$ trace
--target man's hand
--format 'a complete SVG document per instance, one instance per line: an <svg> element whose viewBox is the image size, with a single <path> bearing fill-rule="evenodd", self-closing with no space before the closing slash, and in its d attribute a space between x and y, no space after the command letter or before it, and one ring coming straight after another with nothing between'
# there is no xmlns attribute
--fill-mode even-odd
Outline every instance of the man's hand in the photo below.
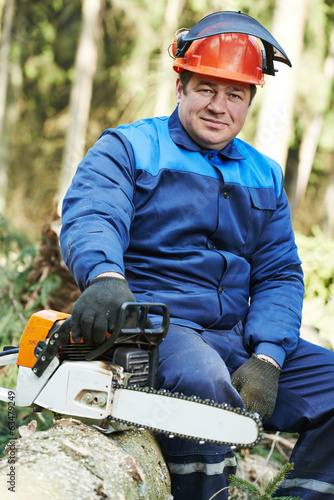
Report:
<svg viewBox="0 0 334 500"><path fill-rule="evenodd" d="M126 280L119 277L104 276L93 279L89 286L81 295L74 306L71 319L71 325L72 337L75 342L80 342L82 337L84 342L89 344L93 343L100 344L105 340L106 332L111 333L115 327L118 318L121 305L125 302L135 302L136 300L129 288ZM132 311L126 321L126 327L130 328L137 326L137 311Z"/></svg>
<svg viewBox="0 0 334 500"><path fill-rule="evenodd" d="M263 422L269 419L274 410L277 396L278 386L278 382L281 370L272 363L262 359L253 354L251 358L240 366L233 374L231 378L232 384L239 393L244 403L246 411L257 412Z"/></svg>

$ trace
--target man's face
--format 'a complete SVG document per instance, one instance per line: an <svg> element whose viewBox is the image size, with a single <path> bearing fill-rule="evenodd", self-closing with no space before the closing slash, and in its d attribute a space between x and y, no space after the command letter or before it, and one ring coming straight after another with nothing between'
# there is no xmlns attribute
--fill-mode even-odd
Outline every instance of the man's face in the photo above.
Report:
<svg viewBox="0 0 334 500"><path fill-rule="evenodd" d="M193 73L184 93L182 83L178 77L176 84L176 101L179 106L178 112L180 121L190 136L201 148L206 149L220 150L228 144L241 130L245 121L250 105L250 84L208 76Z"/></svg>

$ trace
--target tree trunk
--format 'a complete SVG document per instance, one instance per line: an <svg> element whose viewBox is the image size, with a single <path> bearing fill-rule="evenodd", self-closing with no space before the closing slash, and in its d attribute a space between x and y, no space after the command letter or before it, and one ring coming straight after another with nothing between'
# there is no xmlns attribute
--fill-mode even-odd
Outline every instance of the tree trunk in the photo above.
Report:
<svg viewBox="0 0 334 500"><path fill-rule="evenodd" d="M2 25L2 21L4 8L6 0L0 0L0 28Z"/></svg>
<svg viewBox="0 0 334 500"><path fill-rule="evenodd" d="M275 37L286 52L294 67L290 68L281 62L274 65L280 70L275 77L267 76L265 86L263 90L263 99L259 115L255 147L264 154L276 160L281 166L284 173L286 164L293 113L296 80L298 72L298 65L302 49L307 0L278 0L276 4L272 32Z"/></svg>
<svg viewBox="0 0 334 500"><path fill-rule="evenodd" d="M290 201L292 214L295 214L299 205L305 196L309 180L323 125L324 115L330 106L332 84L334 80L334 28L331 33L330 40L329 53L324 64L324 73L323 77L326 83L321 98L317 100L317 108L305 132L300 146L298 170L295 193ZM333 190L330 187L332 182L330 177L328 194L327 197L330 204L330 194ZM325 218L329 221L332 217L331 213L327 211ZM331 204L328 205L325 203L326 208L332 209Z"/></svg>
<svg viewBox="0 0 334 500"><path fill-rule="evenodd" d="M161 49L158 72L158 81L157 94L154 112L154 116L170 114L175 105L175 100L172 92L175 79L174 80L171 74L171 58L168 53L167 48L172 41L171 38L171 33L177 29L179 18L184 6L184 0L167 0L164 19L162 24ZM171 109L171 99L173 97L173 106Z"/></svg>
<svg viewBox="0 0 334 500"><path fill-rule="evenodd" d="M323 230L326 237L330 238L334 238L334 152L332 155L332 167L329 179L329 182L326 191L325 202L325 206L326 210L325 217L323 225Z"/></svg>
<svg viewBox="0 0 334 500"><path fill-rule="evenodd" d="M6 205L6 196L8 180L8 171L7 164L8 160L7 155L7 137L4 131L4 126L8 78L8 67L11 35L14 12L14 0L7 0L5 7L3 18L3 26L1 34L0 59L0 213L3 213Z"/></svg>
<svg viewBox="0 0 334 500"><path fill-rule="evenodd" d="M61 171L61 175L58 192L59 212L61 203L73 176L76 170L77 165L84 155L86 132L88 123L94 76L96 71L98 55L98 38L103 0L83 0L83 15L82 28L76 56L75 71L75 78L72 89L70 101L70 122L67 133Z"/></svg>
<svg viewBox="0 0 334 500"><path fill-rule="evenodd" d="M151 97L155 91L156 85L156 72L151 69L151 56L152 52L158 49L159 45L156 41L157 35L151 25L155 16L159 16L160 7L161 2L151 2L149 10L144 2L134 2L131 0L113 0L113 8L117 11L125 13L129 23L133 26L132 30L133 46L130 56L124 57L123 62L119 67L118 71L122 73L122 80L126 82L126 86L120 86L117 91L118 108L119 114L112 120L115 126L120 123L129 123L148 116L152 116L154 104L154 100Z"/></svg>
<svg viewBox="0 0 334 500"><path fill-rule="evenodd" d="M5 456L0 462L0 499L33 500L38 498L52 500L99 500L103 499L114 500L133 500L137 499L164 500L171 499L169 474L155 437L147 431L135 430L112 434L108 437L74 419L62 419L47 431L32 433L24 432L27 436L9 443Z"/></svg>
<svg viewBox="0 0 334 500"><path fill-rule="evenodd" d="M322 128L323 120L323 114L324 110L321 109L315 112L307 127L303 136L299 151L299 158L298 169L295 192L290 202L292 218L295 215L299 205L305 195L315 156Z"/></svg>

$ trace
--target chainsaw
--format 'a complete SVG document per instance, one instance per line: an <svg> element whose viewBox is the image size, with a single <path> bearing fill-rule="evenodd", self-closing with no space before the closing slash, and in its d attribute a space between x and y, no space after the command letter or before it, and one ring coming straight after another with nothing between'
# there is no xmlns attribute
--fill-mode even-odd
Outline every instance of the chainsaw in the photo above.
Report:
<svg viewBox="0 0 334 500"><path fill-rule="evenodd" d="M18 347L6 346L0 354L0 366L14 364L18 366L17 383L15 394L15 406L32 407L35 412L48 411L59 417L74 417L106 434L136 428L146 429L172 437L179 437L206 443L246 448L256 445L262 438L262 425L259 416L241 409L207 400L155 388L155 377L158 365L158 347L167 334L169 325L169 310L164 304L127 302L122 305L117 325L111 334L107 334L105 342L98 346L88 345L83 342L75 343L71 336L71 318L68 314L50 310L42 310L32 315L26 326ZM126 317L133 308L138 310L138 319L136 328L125 328ZM0 388L0 401L11 401L14 393L12 389ZM154 326L148 318L149 313L160 319L158 326Z"/></svg>

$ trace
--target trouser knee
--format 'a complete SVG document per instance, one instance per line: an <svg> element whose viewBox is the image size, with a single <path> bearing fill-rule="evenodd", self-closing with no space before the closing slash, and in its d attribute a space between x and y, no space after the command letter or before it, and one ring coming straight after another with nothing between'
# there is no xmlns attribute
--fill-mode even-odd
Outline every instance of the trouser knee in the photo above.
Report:
<svg viewBox="0 0 334 500"><path fill-rule="evenodd" d="M230 376L227 368L224 362L216 351L205 342L199 333L190 329L173 325L166 338L160 346L160 363L158 371L158 387L174 392L182 393L188 396L195 395L203 399L211 399L217 402L234 404L235 402L239 407L242 401L235 401L235 392L230 383Z"/></svg>

